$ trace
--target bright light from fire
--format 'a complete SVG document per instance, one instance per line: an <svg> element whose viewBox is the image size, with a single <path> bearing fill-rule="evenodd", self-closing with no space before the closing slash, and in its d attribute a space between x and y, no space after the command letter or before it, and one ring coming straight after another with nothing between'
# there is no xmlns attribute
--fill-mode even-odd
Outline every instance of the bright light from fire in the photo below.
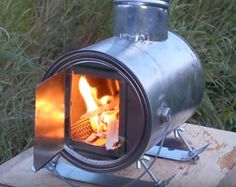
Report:
<svg viewBox="0 0 236 187"><path fill-rule="evenodd" d="M100 98L97 97L97 91L98 91L96 87L91 87L88 82L85 76L80 76L78 83L78 88L84 101L86 105L86 112L81 116L79 121L72 125L72 138L83 142L97 146L104 146L107 150L111 150L115 149L119 147L119 94L111 95L104 95ZM114 81L114 84L117 84L117 82Z"/></svg>
<svg viewBox="0 0 236 187"><path fill-rule="evenodd" d="M92 92L93 90L95 93L95 90L91 89L91 88L85 77L82 76L79 81L79 88L80 92L83 97L86 104L87 110L87 112L91 112L97 109L98 107L95 100L94 99L92 95L93 95Z"/></svg>

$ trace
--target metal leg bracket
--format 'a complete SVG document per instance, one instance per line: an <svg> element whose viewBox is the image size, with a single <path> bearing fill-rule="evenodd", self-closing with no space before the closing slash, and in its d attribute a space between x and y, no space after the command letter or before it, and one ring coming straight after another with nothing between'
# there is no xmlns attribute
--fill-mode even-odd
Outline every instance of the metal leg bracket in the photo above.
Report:
<svg viewBox="0 0 236 187"><path fill-rule="evenodd" d="M206 145L198 149L195 149L190 146L183 133L184 132L182 128L178 128L174 131L176 139L177 138L180 138L181 142L183 142L187 150L174 149L170 149L167 147L162 147L160 154L159 153L158 157L169 159L171 160L182 161L188 161L192 160L195 164L199 158L199 154L200 154L206 150L209 145L209 144ZM159 148L159 146L155 145L157 146L152 147L150 150L145 153L145 155L152 156L154 157L156 155Z"/></svg>
<svg viewBox="0 0 236 187"><path fill-rule="evenodd" d="M66 179L93 184L106 187L120 187L124 186L131 187L156 187L156 185L151 181L147 181L139 180L132 184L132 181L135 179L119 176L118 176L111 174L96 173L87 171L84 170L74 166L64 161L59 156L56 157L45 166L47 170L53 173L59 177L71 186L76 186L71 183L71 182L66 180Z"/></svg>

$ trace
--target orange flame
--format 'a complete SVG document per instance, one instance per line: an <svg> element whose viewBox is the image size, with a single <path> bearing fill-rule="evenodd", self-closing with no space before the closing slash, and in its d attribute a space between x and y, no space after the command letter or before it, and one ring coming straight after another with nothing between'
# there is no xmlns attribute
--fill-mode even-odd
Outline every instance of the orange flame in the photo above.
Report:
<svg viewBox="0 0 236 187"><path fill-rule="evenodd" d="M83 97L86 104L87 110L87 112L90 112L95 110L99 107L98 106L96 103L95 99L93 97L93 93L91 92L95 92L95 90L91 88L89 84L84 76L82 76L79 81L79 88L80 92Z"/></svg>
<svg viewBox="0 0 236 187"><path fill-rule="evenodd" d="M78 83L78 87L86 105L86 111L89 115L89 121L93 131L94 131L94 134L99 135L100 139L99 137L95 142L91 143L94 145L101 146L106 146L107 149L114 149L117 147L113 144L118 142L118 134L119 116L118 118L119 110L119 99L116 103L114 96L106 95L102 96L101 98L97 98L97 92L96 88L91 87L85 77L86 76L81 76ZM106 108L111 103L110 108ZM109 132L109 137L107 134L108 130ZM113 103L115 103L114 105L113 107Z"/></svg>

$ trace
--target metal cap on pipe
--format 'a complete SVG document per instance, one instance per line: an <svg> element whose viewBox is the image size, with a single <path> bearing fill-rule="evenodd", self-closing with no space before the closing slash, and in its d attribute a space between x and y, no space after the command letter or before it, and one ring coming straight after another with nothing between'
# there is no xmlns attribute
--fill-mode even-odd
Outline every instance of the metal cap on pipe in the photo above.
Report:
<svg viewBox="0 0 236 187"><path fill-rule="evenodd" d="M169 6L169 0L114 0L114 3L116 4L120 3L119 4L125 3L124 4L126 3L131 4L142 4L156 6L154 5L158 6L162 6L167 7Z"/></svg>
<svg viewBox="0 0 236 187"><path fill-rule="evenodd" d="M155 41L165 41L168 37L168 16L169 0L114 0L115 8L114 12L114 16L113 35L118 37L136 41L144 40Z"/></svg>

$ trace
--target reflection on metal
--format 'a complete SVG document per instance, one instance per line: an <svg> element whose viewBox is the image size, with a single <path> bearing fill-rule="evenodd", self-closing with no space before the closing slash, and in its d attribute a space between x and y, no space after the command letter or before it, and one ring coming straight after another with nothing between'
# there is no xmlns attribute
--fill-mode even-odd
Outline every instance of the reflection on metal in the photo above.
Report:
<svg viewBox="0 0 236 187"><path fill-rule="evenodd" d="M114 25L113 32L114 36L116 36L130 40L137 41L149 40L150 41L162 41L168 39L168 9L169 5L166 1L160 0L115 0L114 21Z"/></svg>
<svg viewBox="0 0 236 187"><path fill-rule="evenodd" d="M161 182L161 180L155 176L151 169L149 169L147 163L145 162L150 160L151 159L146 156L144 156L142 157L137 161L139 166L139 168L140 170L142 165L143 166L147 172L154 182L156 184L160 184Z"/></svg>
<svg viewBox="0 0 236 187"><path fill-rule="evenodd" d="M129 183L133 181L135 179L124 177L118 176L110 174L104 174L91 172L83 170L70 164L69 164L59 157L56 157L56 159L51 161L46 165L46 169L52 172L59 177L63 179L70 179L78 181L97 185L107 187L119 187L124 186ZM155 185L153 182L140 180L140 181L135 182L135 184L131 185L128 186L130 187L155 187Z"/></svg>
<svg viewBox="0 0 236 187"><path fill-rule="evenodd" d="M173 149L173 148L166 147L162 147L160 154L157 156L159 157L173 160L180 161L188 161L192 160L195 164L199 158L199 154L200 154L206 150L209 145L209 144L206 145L198 149L193 149L189 144L185 137L182 133L183 133L183 129L179 128L178 127L175 131L177 134L181 141L182 141L188 150ZM158 151L160 146L156 145L157 146L154 146L149 150L144 154L150 156L154 156L156 155Z"/></svg>
<svg viewBox="0 0 236 187"><path fill-rule="evenodd" d="M148 159L147 156L143 156L138 162L140 162L140 166L143 166L145 170L151 178L153 180L154 184L154 186L159 187L164 187L169 184L169 182L176 176L174 175L165 180L161 180L158 178L157 177L152 171L151 168L150 169L146 162L149 161L149 157ZM136 184L135 182L134 185Z"/></svg>
<svg viewBox="0 0 236 187"><path fill-rule="evenodd" d="M36 171L42 167L63 148L64 142L64 135L65 107L64 105L65 85L64 81L65 77L65 73L61 72L53 76L49 79L39 84L36 89L35 117L35 131L34 154L34 167Z"/></svg>
<svg viewBox="0 0 236 187"><path fill-rule="evenodd" d="M108 174L102 174L83 170L68 163L59 155L58 155L45 166L45 168L64 180L71 179L79 182L83 182L108 187L112 186L117 187L123 186L126 187L143 187L141 186L150 187L154 187L156 186L163 187L169 184L169 182L176 176L174 175L165 180L160 180L152 171L150 166L145 162L150 161L150 158L145 155L161 157L178 161L188 161L192 159L194 161L199 157L198 155L204 151L209 146L207 145L197 150L193 149L188 151L178 150L169 150L168 148L164 147L155 146L145 153L137 162L137 168L139 169L144 166L145 172L151 177L152 181L145 181L139 180ZM70 184L69 180L64 182L66 182ZM160 153L158 154L159 149L161 149Z"/></svg>
<svg viewBox="0 0 236 187"><path fill-rule="evenodd" d="M163 0L115 0L115 11L114 36L83 49L74 51L58 59L47 72L42 83L37 87L36 96L35 138L34 167L36 171L47 164L46 168L58 175L63 177L101 185L114 186L120 186L129 183L131 179L97 173L102 172L106 173L122 169L130 165L142 157L144 153L155 156L154 162L158 156L162 156L176 160L197 160L200 153L205 150L207 146L197 150L191 148L179 128L175 131L187 147L188 151L175 150L171 151L162 147L167 134L171 133L193 115L201 101L204 89L204 80L202 68L199 59L190 46L181 37L174 33L168 32L168 2ZM120 154L113 156L101 154L104 150L93 151L95 146L90 147L82 142L72 142L69 132L71 126L79 115L77 108L82 106L78 103L79 97L75 96L70 81L63 71L75 71L79 74L93 75L97 79L101 77L106 79L111 78L114 85L108 84L108 89L118 88L117 80L120 80L122 88L119 93L121 100L119 122L119 131L123 133L119 142L125 142ZM161 182L150 171L154 161L148 167L143 160L139 163L145 168L144 175L147 171L156 184ZM68 165L53 157L60 155L65 159L78 167ZM133 183L137 186L153 186L153 183L144 184L140 181ZM157 142L161 142L160 147L156 146Z"/></svg>
<svg viewBox="0 0 236 187"><path fill-rule="evenodd" d="M118 60L117 64L123 66L130 71L139 82L145 93L150 109L153 113L151 121L152 135L150 139L149 149L158 142L159 142L164 126L161 126L160 111L162 105L165 104L172 110L173 122L169 132L171 132L186 121L190 117L194 114L201 101L204 90L204 78L201 64L197 56L194 52L184 40L176 34L169 32L167 41L161 42L135 42L122 39L118 39L115 37L105 40L81 50L81 53L89 51L90 55L94 55L98 52L109 55Z"/></svg>
<svg viewBox="0 0 236 187"><path fill-rule="evenodd" d="M183 133L184 131L183 129L179 127L180 128L177 128L174 132L175 136L180 138L181 140L187 148L189 152L189 154L188 158L191 158L195 164L197 164L195 163L199 160L199 156L198 155L204 151L206 150L206 148L210 145L208 144L206 145L197 150L192 148L189 144Z"/></svg>

